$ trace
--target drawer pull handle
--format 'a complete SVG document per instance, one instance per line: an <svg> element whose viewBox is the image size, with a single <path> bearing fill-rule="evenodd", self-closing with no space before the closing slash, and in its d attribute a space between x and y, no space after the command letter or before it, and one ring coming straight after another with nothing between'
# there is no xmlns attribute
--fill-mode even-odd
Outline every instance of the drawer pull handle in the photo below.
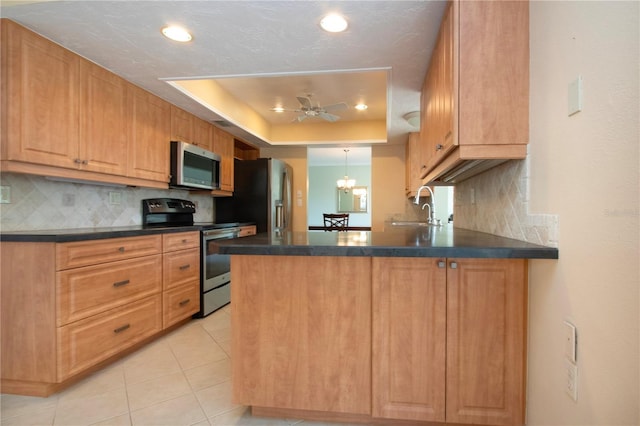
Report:
<svg viewBox="0 0 640 426"><path fill-rule="evenodd" d="M183 306L189 303L190 301L190 299L186 299L182 301L179 304L179 306Z"/></svg>
<svg viewBox="0 0 640 426"><path fill-rule="evenodd" d="M183 239L182 242L183 243L185 244L189 241L187 239Z"/></svg>
<svg viewBox="0 0 640 426"><path fill-rule="evenodd" d="M115 334L116 333L119 333L126 330L130 328L130 324L126 324L113 330Z"/></svg>
<svg viewBox="0 0 640 426"><path fill-rule="evenodd" d="M183 265L178 268L181 270L185 270L189 268L190 266L190 264L185 264L187 265Z"/></svg>
<svg viewBox="0 0 640 426"><path fill-rule="evenodd" d="M125 251L125 247L119 247L118 250L119 252L124 253Z"/></svg>
<svg viewBox="0 0 640 426"><path fill-rule="evenodd" d="M113 283L113 287L120 287L126 285L130 283L130 281L129 279L125 279L127 280L120 281Z"/></svg>

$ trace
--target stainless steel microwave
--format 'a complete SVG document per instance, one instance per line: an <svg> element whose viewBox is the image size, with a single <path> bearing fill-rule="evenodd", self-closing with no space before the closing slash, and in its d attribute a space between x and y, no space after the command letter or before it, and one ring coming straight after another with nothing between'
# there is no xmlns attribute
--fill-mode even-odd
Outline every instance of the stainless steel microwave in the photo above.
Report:
<svg viewBox="0 0 640 426"><path fill-rule="evenodd" d="M170 186L178 188L207 189L212 190L219 189L220 167L221 157L213 152L204 149L181 141L171 141L170 156Z"/></svg>

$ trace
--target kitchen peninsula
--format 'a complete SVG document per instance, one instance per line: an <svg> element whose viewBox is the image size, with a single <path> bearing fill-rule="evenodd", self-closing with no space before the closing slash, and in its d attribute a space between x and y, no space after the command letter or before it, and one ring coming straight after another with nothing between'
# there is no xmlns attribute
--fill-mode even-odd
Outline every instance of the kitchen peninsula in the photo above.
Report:
<svg viewBox="0 0 640 426"><path fill-rule="evenodd" d="M220 243L220 253L232 255L232 298L233 402L252 406L254 414L327 420L395 424L400 420L451 423L516 425L524 423L527 338L527 259L558 259L558 250L483 233L448 227L396 226L381 232L323 232L264 234Z"/></svg>

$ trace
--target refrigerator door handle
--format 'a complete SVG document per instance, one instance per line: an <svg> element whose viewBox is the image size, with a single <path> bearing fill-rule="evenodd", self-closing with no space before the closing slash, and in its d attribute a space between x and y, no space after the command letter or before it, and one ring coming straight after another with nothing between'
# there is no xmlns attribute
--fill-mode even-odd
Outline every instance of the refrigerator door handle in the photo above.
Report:
<svg viewBox="0 0 640 426"><path fill-rule="evenodd" d="M283 219L283 223L281 224L283 229L288 229L290 225L289 223L290 219L291 209L291 186L290 177L286 168L283 172L282 205L283 214L281 216Z"/></svg>

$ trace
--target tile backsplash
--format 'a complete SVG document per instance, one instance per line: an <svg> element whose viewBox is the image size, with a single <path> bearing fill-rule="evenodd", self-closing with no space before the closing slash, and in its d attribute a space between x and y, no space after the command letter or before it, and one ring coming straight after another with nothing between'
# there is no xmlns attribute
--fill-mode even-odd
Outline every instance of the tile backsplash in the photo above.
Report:
<svg viewBox="0 0 640 426"><path fill-rule="evenodd" d="M188 199L197 204L195 221L204 222L213 220L213 197L206 195L198 195L182 190L167 190L131 187L102 186L86 183L75 183L51 180L44 177L9 173L2 173L0 177L1 185L10 187L10 204L0 204L0 230L5 231L81 228L140 225L142 221L141 210L141 200L147 198L166 197Z"/></svg>
<svg viewBox="0 0 640 426"><path fill-rule="evenodd" d="M529 167L528 160L512 160L471 178L456 185L454 193L454 223L456 227L479 231L552 247L558 247L558 216L549 214L529 214Z"/></svg>

